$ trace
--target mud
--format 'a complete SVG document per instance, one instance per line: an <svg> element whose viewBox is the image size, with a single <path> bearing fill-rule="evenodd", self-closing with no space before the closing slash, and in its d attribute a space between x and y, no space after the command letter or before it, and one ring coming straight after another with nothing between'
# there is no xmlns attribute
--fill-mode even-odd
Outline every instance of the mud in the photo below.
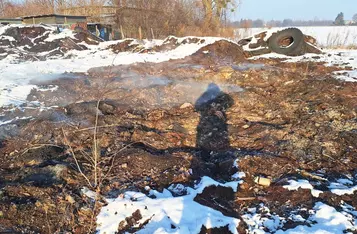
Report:
<svg viewBox="0 0 357 234"><path fill-rule="evenodd" d="M291 64L272 59L268 60L248 61L236 55L237 51L229 52L230 44L223 43L216 48L205 48L194 55L184 59L155 64L146 63L133 65L93 68L86 74L72 74L75 78L63 78L41 81L42 87L59 87L52 91L31 90L28 101L37 101L48 107L40 111L25 105L16 109L2 108L0 112L4 121L10 120L15 116L27 117L27 120L19 120L0 126L1 131L9 130L0 141L0 152L2 162L0 166L0 209L4 214L0 219L0 231L7 230L30 233L48 233L63 232L88 233L95 230L95 216L104 202L95 202L81 194L81 188L90 186L78 169L93 183L94 175L90 157L94 152L100 156L98 192L100 196L116 197L126 191L139 191L147 193L146 186L160 191L172 184L194 185L194 181L206 175L222 182L230 180L237 169L233 167L234 160L239 159L239 171L245 172L246 176L237 193L223 187L207 187L195 200L200 203L218 210L229 216L240 217L248 207L254 207L263 202L271 211L284 217L297 208L311 208L316 200L337 206L338 199L325 188L319 198L312 197L310 190L290 191L282 187L288 179L307 179L301 170L310 172L323 171L327 178L338 178L347 174L355 175L357 166L356 154L357 124L356 108L357 98L355 94L357 83L347 83L334 79L331 74L339 69L312 62ZM274 181L270 187L263 187L254 183L254 176L264 176ZM357 209L356 194L343 196L344 201ZM208 230L203 226L200 233L230 233L226 228ZM97 130L95 144L93 133L97 115ZM243 220L239 229L240 233L246 232ZM132 223L136 222L137 214L133 214ZM297 223L287 223L287 227L293 227ZM121 227L127 231L132 227ZM254 198L244 200L238 198Z"/></svg>

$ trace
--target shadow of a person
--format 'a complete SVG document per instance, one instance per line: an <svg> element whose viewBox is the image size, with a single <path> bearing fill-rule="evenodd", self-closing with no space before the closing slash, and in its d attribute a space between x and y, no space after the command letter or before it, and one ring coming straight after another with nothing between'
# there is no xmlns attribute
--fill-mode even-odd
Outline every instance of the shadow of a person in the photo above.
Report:
<svg viewBox="0 0 357 234"><path fill-rule="evenodd" d="M218 152L230 149L229 137L227 123L227 117L226 113L227 109L231 107L234 103L233 99L227 94L222 91L214 82L208 85L207 89L198 99L195 104L195 110L200 113L200 120L197 129L196 148L202 152L202 156L209 157L211 152Z"/></svg>

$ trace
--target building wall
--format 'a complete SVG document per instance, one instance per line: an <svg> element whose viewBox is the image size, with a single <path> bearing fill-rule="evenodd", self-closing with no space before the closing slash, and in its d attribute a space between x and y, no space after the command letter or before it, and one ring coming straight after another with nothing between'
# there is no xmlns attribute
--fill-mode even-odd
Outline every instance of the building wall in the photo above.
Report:
<svg viewBox="0 0 357 234"><path fill-rule="evenodd" d="M23 23L26 24L38 24L42 23L47 24L56 24L55 17L39 17L35 18L29 18L23 19Z"/></svg>
<svg viewBox="0 0 357 234"><path fill-rule="evenodd" d="M21 20L9 19L0 19L0 24L22 24L22 21Z"/></svg>
<svg viewBox="0 0 357 234"><path fill-rule="evenodd" d="M71 24L82 23L86 22L86 18L84 17L78 18L80 17L56 17L56 24Z"/></svg>

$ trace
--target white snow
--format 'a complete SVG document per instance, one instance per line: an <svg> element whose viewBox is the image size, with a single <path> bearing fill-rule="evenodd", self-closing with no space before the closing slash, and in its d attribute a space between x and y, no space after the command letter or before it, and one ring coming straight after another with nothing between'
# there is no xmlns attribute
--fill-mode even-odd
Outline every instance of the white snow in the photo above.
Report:
<svg viewBox="0 0 357 234"><path fill-rule="evenodd" d="M299 188L306 189L310 189L311 191L312 196L317 197L319 197L320 193L322 193L322 191L315 189L314 188L310 183L309 181L305 180L289 180L289 185L284 185L283 187L289 190L298 190Z"/></svg>
<svg viewBox="0 0 357 234"><path fill-rule="evenodd" d="M300 188L305 189L309 189L311 190L311 194L315 197L319 197L319 193L320 195L322 192L322 191L314 189L312 185L311 185L309 181L305 180L296 180L298 181L293 180L289 180L289 185L284 185L283 187L289 190L298 190Z"/></svg>
<svg viewBox="0 0 357 234"><path fill-rule="evenodd" d="M232 174L232 179L237 180L239 180L245 177L246 176L245 172L239 172L235 173L233 176Z"/></svg>
<svg viewBox="0 0 357 234"><path fill-rule="evenodd" d="M1 36L4 32L5 34L5 32L9 27L10 29L10 25L0 25L0 34Z"/></svg>
<svg viewBox="0 0 357 234"><path fill-rule="evenodd" d="M92 199L93 200L95 200L97 196L97 194L93 191L86 187L84 187L81 189L81 193L85 196Z"/></svg>
<svg viewBox="0 0 357 234"><path fill-rule="evenodd" d="M343 211L339 212L335 208L321 202L316 202L312 210L308 210L304 208L291 211L291 214L287 217L281 217L275 214L272 214L268 208L264 204L260 204L257 208L249 208L246 214L242 215L242 218L248 226L248 233L257 234L273 233L280 234L304 234L308 233L319 234L336 234L351 233L351 231L357 230L356 211L353 207L345 203L340 204ZM303 223L297 227L285 230L281 229L288 220ZM307 219L303 218L299 213L304 211L310 215Z"/></svg>
<svg viewBox="0 0 357 234"><path fill-rule="evenodd" d="M245 172L237 171L239 172L237 172L231 176L232 179L238 181L239 179L239 183L243 183L244 182L240 179L242 179L246 176ZM239 170L239 163L238 165L239 159L236 159L233 164L233 167Z"/></svg>
<svg viewBox="0 0 357 234"><path fill-rule="evenodd" d="M62 39L68 37L73 39L75 38L74 35L73 31L69 29L62 29L64 30L60 33L50 33L48 38L47 38L43 41L51 42L49 41L53 41L57 39Z"/></svg>
<svg viewBox="0 0 357 234"><path fill-rule="evenodd" d="M334 182L329 185L329 189L330 189L332 193L339 195L352 194L356 191L357 191L357 185L353 186L349 186L341 183L339 183ZM350 183L349 185L351 185Z"/></svg>
<svg viewBox="0 0 357 234"><path fill-rule="evenodd" d="M135 233L145 233L149 234L156 233L198 233L203 225L207 228L222 227L228 225L229 229L233 234L238 233L236 228L239 224L239 219L224 216L221 212L202 205L192 200L195 196L203 191L205 187L212 185L218 185L232 188L236 191L238 186L238 182L231 182L223 184L219 183L208 177L203 177L200 183L194 188L186 187L187 195L177 197L173 197L168 190L161 194L155 191L156 199L150 198L143 193L135 192L127 192L122 196L115 199L108 199L108 205L102 208L100 213L97 218L97 233L110 234L118 230L118 226L120 222L125 221L125 218L131 216L135 211L140 210L142 217L138 224L150 220L141 230Z"/></svg>
<svg viewBox="0 0 357 234"><path fill-rule="evenodd" d="M354 184L351 180L347 179L339 179L335 182L329 182L328 188L329 188L331 192L337 195L342 196L340 195L353 194L356 190L357 192L357 185L354 185ZM300 188L305 189L310 189L312 194L314 197L318 197L323 191L322 191L315 189L313 185L307 180L290 180L288 181L289 185L284 185L283 187L289 190L296 190Z"/></svg>
<svg viewBox="0 0 357 234"><path fill-rule="evenodd" d="M331 26L333 27L325 26L319 27L298 27L304 34L312 36L317 39L318 45L322 47L336 47L353 46L357 46L357 26ZM251 35L259 33L263 31L267 31L267 29L269 33L285 29L281 27L276 27L271 29L265 28L259 28L237 29L236 36L241 39L251 36Z"/></svg>
<svg viewBox="0 0 357 234"><path fill-rule="evenodd" d="M266 41L272 36L272 34L280 30L277 28L273 28L271 29L267 29L259 31L251 31L255 34L249 34L247 37L253 36L250 38L252 39L250 43L253 44L257 43L258 41L258 39L254 37L254 35L259 34L263 32L266 32L266 34L263 40ZM249 48L249 44L245 45L244 44L243 49L246 51L256 51L262 49L262 47L253 48ZM244 31L238 30L238 33L242 33L244 35L250 31ZM242 34L239 34L240 35Z"/></svg>
<svg viewBox="0 0 357 234"><path fill-rule="evenodd" d="M255 208L249 208L247 213L241 216L244 221L248 226L248 233L261 234L267 233L264 230L264 229L268 229L269 231L268 233L276 231L277 229L282 227L285 222L285 219L280 217L277 215L271 214L269 209L263 204L260 204L259 207Z"/></svg>
<svg viewBox="0 0 357 234"><path fill-rule="evenodd" d="M9 124L16 121L17 120L22 120L31 119L32 117L30 116L28 117L23 117L19 118L21 117L16 117L13 119L5 121L0 121L0 126L3 125Z"/></svg>
<svg viewBox="0 0 357 234"><path fill-rule="evenodd" d="M301 56L291 57L285 55L273 53L256 56L249 59L270 58L280 58L285 59L284 62L294 63L299 62L321 62L328 66L338 66L344 68L350 67L348 69L339 71L334 74L334 77L341 80L349 82L357 82L357 50L344 50L323 50L324 53L319 55L315 54L306 54Z"/></svg>
<svg viewBox="0 0 357 234"><path fill-rule="evenodd" d="M356 230L356 223L353 218L349 215L339 212L334 208L321 202L317 202L314 207L316 213L308 219L311 222L309 226L305 225L300 225L292 229L289 229L285 231L279 230L274 233L279 234L302 234L306 233L313 234L336 234L341 233L339 234L345 233L346 230Z"/></svg>

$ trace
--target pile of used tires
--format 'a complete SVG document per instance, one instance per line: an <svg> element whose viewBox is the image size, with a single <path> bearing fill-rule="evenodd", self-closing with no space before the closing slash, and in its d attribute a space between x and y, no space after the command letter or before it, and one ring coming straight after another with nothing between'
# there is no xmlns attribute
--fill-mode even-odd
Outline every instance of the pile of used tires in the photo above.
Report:
<svg viewBox="0 0 357 234"><path fill-rule="evenodd" d="M300 29L294 28L288 28L283 30L271 33L270 31L265 31L250 37L241 40L237 43L242 46L247 56L253 56L265 54L273 52L290 56L298 56L302 55L306 53L314 53L319 54L323 52L317 48L316 43L316 39L310 36L303 34Z"/></svg>

